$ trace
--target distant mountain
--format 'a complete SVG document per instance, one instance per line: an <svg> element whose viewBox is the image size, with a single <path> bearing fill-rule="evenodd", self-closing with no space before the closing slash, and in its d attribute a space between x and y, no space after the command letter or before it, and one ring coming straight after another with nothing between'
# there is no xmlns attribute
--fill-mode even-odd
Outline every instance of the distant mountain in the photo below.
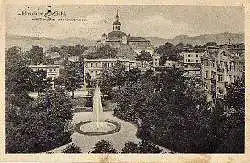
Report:
<svg viewBox="0 0 250 163"><path fill-rule="evenodd" d="M87 46L91 46L95 45L96 41L78 37L71 37L62 39L58 39L42 37L32 37L26 36L10 35L6 35L6 48L13 46L19 46L25 50L29 50L32 46L33 45L37 45L41 46L45 49L47 49L52 46L73 45L81 44ZM146 39L150 40L153 45L157 47L160 45L164 44L167 42L169 42L176 45L176 44L180 43L196 45L203 45L207 43L208 42L217 42L217 44L225 44L229 42L229 38L231 43L244 43L244 34L242 33L232 33L224 32L226 33L211 34L207 34L191 37L187 35L181 35L177 36L172 39L166 39L158 37L146 37Z"/></svg>
<svg viewBox="0 0 250 163"><path fill-rule="evenodd" d="M38 45L44 48L44 49L48 49L50 47L55 46L59 46L66 45L66 46L70 45L74 45L81 44L86 46L90 46L94 45L96 41L83 38L72 37L63 39L58 39L42 37L34 37L26 36L10 35L6 35L6 44L5 42L6 48L8 48L12 46L19 46L23 49L25 50L29 50L32 46L33 45Z"/></svg>
<svg viewBox="0 0 250 163"><path fill-rule="evenodd" d="M146 39L150 41L153 46L158 47L158 46L166 43L167 41L168 43L168 40L163 38L157 37L145 37Z"/></svg>
<svg viewBox="0 0 250 163"><path fill-rule="evenodd" d="M244 43L244 34L242 33L232 33L224 32L226 33L211 34L207 34L191 37L190 37L187 35L181 35L177 36L172 39L166 39L158 37L145 37L149 40L150 40L153 45L157 47L158 46L167 43L165 42L169 42L176 45L177 44L182 42L184 44L199 45L203 45L207 43L208 42L215 42L218 44L226 44L229 42L229 38L231 43Z"/></svg>

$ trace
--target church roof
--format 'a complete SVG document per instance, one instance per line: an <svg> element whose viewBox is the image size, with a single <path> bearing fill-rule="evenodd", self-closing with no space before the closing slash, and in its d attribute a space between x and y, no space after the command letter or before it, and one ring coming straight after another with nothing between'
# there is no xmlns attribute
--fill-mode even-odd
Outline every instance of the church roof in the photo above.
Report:
<svg viewBox="0 0 250 163"><path fill-rule="evenodd" d="M146 42L144 41L148 42L149 41L142 37L129 37L129 41L133 41L131 42L136 41L136 42L139 41L137 42L141 41Z"/></svg>
<svg viewBox="0 0 250 163"><path fill-rule="evenodd" d="M124 37L122 36L127 36L125 35L127 34L121 31L113 31L109 33L108 34L108 39L118 39Z"/></svg>

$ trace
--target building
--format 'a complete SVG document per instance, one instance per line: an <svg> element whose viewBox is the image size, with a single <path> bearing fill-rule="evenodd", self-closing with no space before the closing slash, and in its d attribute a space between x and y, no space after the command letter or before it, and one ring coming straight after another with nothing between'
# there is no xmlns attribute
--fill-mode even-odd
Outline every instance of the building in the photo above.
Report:
<svg viewBox="0 0 250 163"><path fill-rule="evenodd" d="M154 69L155 69L155 68L160 66L160 57L157 53L153 53L152 57L153 61L153 65L152 65Z"/></svg>
<svg viewBox="0 0 250 163"><path fill-rule="evenodd" d="M164 67L169 68L180 68L180 66L181 66L179 62L170 60L166 60L164 66Z"/></svg>
<svg viewBox="0 0 250 163"><path fill-rule="evenodd" d="M201 58L203 55L203 53L188 52L184 52L179 55L183 58L182 64L184 68L185 74L187 76L193 76L200 77L201 75Z"/></svg>
<svg viewBox="0 0 250 163"><path fill-rule="evenodd" d="M120 19L118 11L117 12L115 18L115 20L112 25L112 30L110 33L106 34L107 33L102 34L101 39L97 41L96 47L92 49L90 53L86 51L84 55L87 55L96 50L98 48L103 46L108 45L117 50L117 53L116 58L100 59L85 59L84 62L85 67L84 74L88 73L91 75L92 79L95 79L99 77L99 76L105 68L110 68L114 66L117 62L120 62L125 65L127 71L131 69L136 67L143 71L159 66L159 61L160 57L154 53L154 48L151 44L150 41L142 37L137 37L131 36L122 31ZM136 61L136 57L141 54L142 50L143 51L149 52L152 57L153 61L151 62Z"/></svg>
<svg viewBox="0 0 250 163"><path fill-rule="evenodd" d="M42 70L46 72L46 78L51 79L52 89L54 88L54 79L58 77L59 77L60 71L60 67L61 69L60 65L32 65L28 66L34 71L37 71Z"/></svg>
<svg viewBox="0 0 250 163"><path fill-rule="evenodd" d="M226 88L229 84L233 83L237 80L244 78L244 61L243 56L238 56L237 54L233 53L232 53L226 49L223 48L216 51L206 51L202 59L202 69L201 67L202 79L205 84L205 88L213 98L223 98L226 93Z"/></svg>
<svg viewBox="0 0 250 163"><path fill-rule="evenodd" d="M138 37L130 36L130 34L127 34L121 30L121 24L119 14L117 10L117 13L115 17L115 21L113 22L112 31L109 33L108 34L104 33L102 34L101 39L97 41L97 46L110 45L111 47L118 48L125 45L129 47L135 51L138 55L142 50L144 50L151 53L149 54L153 54L154 50L153 46L151 45L150 41L142 37Z"/></svg>
<svg viewBox="0 0 250 163"><path fill-rule="evenodd" d="M183 60L183 65L186 76L191 77L196 77L201 78L204 83L204 86L208 93L208 100L212 100L216 98L223 98L226 93L226 89L228 85L235 82L235 80L242 79L244 74L244 54L233 51L224 46L220 47L211 46L206 49L206 51L202 53L185 52L181 53Z"/></svg>
<svg viewBox="0 0 250 163"><path fill-rule="evenodd" d="M84 75L88 74L86 73L90 74L91 78L92 79L96 79L100 76L103 71L103 70L108 69L113 67L119 62L125 66L125 70L128 71L133 68L137 67L137 65L136 61L132 61L127 59L109 58L111 59L84 59Z"/></svg>

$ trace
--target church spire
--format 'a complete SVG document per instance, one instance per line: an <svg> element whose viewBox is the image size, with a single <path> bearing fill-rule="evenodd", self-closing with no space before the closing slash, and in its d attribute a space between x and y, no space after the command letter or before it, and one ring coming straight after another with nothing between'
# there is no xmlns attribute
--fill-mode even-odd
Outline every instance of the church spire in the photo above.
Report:
<svg viewBox="0 0 250 163"><path fill-rule="evenodd" d="M115 17L115 21L113 23L113 30L119 31L120 29L121 24L119 20L119 13L117 8L117 12Z"/></svg>
<svg viewBox="0 0 250 163"><path fill-rule="evenodd" d="M119 13L117 8L116 20L119 20Z"/></svg>

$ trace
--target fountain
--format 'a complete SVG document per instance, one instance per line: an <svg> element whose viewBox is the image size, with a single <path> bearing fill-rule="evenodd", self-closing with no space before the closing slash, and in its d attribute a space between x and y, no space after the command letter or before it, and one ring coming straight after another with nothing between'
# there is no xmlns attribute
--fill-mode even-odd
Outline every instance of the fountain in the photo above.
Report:
<svg viewBox="0 0 250 163"><path fill-rule="evenodd" d="M111 134L120 131L120 124L117 122L109 120L105 120L105 119L103 115L103 109L101 99L101 94L100 87L97 85L94 92L93 99L93 104L92 121L87 121L83 122L83 121L77 124L76 123L76 128L75 128L77 132L86 135L91 135L89 136L96 135L100 135Z"/></svg>
<svg viewBox="0 0 250 163"><path fill-rule="evenodd" d="M93 99L93 113L95 117L95 120L97 128L101 127L100 126L100 118L99 116L103 113L103 109L101 101L101 93L100 88L97 84L94 94Z"/></svg>

